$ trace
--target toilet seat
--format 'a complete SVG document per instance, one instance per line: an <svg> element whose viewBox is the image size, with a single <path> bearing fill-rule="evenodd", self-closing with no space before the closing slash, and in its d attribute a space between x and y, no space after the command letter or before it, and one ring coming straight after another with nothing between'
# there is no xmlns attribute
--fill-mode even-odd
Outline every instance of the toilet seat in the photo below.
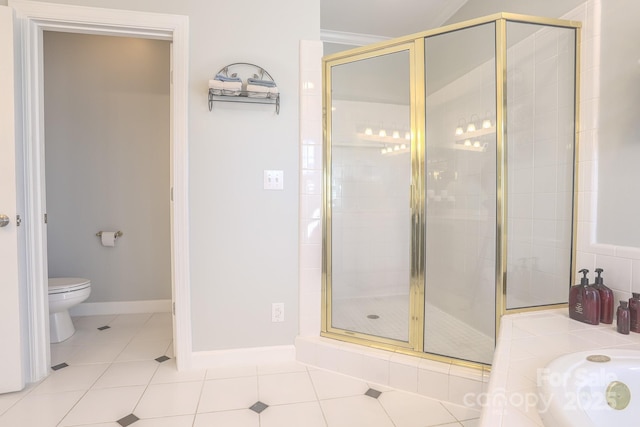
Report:
<svg viewBox="0 0 640 427"><path fill-rule="evenodd" d="M48 294L51 295L67 293L82 290L87 288L91 286L90 280L84 278L72 277L66 277L62 278L48 278Z"/></svg>

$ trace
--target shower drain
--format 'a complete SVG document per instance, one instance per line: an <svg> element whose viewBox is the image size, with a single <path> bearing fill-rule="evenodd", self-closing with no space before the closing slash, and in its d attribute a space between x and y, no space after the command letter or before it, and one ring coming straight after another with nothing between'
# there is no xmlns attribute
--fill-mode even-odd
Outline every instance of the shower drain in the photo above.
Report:
<svg viewBox="0 0 640 427"><path fill-rule="evenodd" d="M380 317L380 316L375 314L374 314L367 315L367 318L370 319L379 319Z"/></svg>

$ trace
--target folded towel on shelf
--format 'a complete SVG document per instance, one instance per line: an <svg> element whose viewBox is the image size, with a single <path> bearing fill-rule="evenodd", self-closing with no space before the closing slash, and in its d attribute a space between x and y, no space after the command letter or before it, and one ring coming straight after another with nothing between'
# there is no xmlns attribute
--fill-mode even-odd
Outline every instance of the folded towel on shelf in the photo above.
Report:
<svg viewBox="0 0 640 427"><path fill-rule="evenodd" d="M251 84L247 84L246 90L248 92L247 96L254 98L276 98L278 94L278 89L275 85L270 87L261 85Z"/></svg>
<svg viewBox="0 0 640 427"><path fill-rule="evenodd" d="M223 95L238 96L240 93L242 89L242 82L240 81L227 81L223 82Z"/></svg>
<svg viewBox="0 0 640 427"><path fill-rule="evenodd" d="M216 78L209 80L209 87L214 95L238 96L242 89L242 81L239 79L231 81L223 81Z"/></svg>
<svg viewBox="0 0 640 427"><path fill-rule="evenodd" d="M210 79L209 82L209 88L211 89L218 90L222 90L224 87L224 82L220 80L212 79Z"/></svg>
<svg viewBox="0 0 640 427"><path fill-rule="evenodd" d="M254 85L268 87L276 87L276 83L270 80L263 80L255 78L248 78L247 80L247 84L250 85Z"/></svg>
<svg viewBox="0 0 640 427"><path fill-rule="evenodd" d="M213 79L218 80L225 82L242 82L242 80L236 76L232 75L232 77L229 77L223 74L216 74L215 78Z"/></svg>

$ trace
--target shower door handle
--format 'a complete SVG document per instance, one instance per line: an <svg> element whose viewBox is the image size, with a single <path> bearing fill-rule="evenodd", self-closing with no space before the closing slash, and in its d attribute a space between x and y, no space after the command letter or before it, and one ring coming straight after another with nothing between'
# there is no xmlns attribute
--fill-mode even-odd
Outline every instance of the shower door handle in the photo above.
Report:
<svg viewBox="0 0 640 427"><path fill-rule="evenodd" d="M8 225L10 221L9 217L7 215L1 214L0 215L0 227L4 227Z"/></svg>

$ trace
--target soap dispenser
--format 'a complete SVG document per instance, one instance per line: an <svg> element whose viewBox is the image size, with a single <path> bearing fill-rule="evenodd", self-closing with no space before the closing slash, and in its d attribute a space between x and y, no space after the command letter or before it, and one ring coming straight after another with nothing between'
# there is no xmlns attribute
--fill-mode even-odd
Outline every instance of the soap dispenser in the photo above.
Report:
<svg viewBox="0 0 640 427"><path fill-rule="evenodd" d="M632 297L630 298L628 303L630 314L630 331L640 333L640 293L632 293Z"/></svg>
<svg viewBox="0 0 640 427"><path fill-rule="evenodd" d="M595 281L594 288L598 290L600 298L601 309L600 312L600 322L607 324L613 324L614 297L613 292L611 289L604 285L601 275L604 269L600 268L596 268L595 271L597 274Z"/></svg>
<svg viewBox="0 0 640 427"><path fill-rule="evenodd" d="M570 318L581 322L595 325L599 324L600 318L600 297L599 293L594 287L590 286L587 275L589 270L583 269L578 271L584 275L581 279L581 284L570 287L569 304L569 312Z"/></svg>
<svg viewBox="0 0 640 427"><path fill-rule="evenodd" d="M620 301L620 305L617 310L617 331L622 334L629 334L630 328L630 312L628 306L628 301Z"/></svg>

